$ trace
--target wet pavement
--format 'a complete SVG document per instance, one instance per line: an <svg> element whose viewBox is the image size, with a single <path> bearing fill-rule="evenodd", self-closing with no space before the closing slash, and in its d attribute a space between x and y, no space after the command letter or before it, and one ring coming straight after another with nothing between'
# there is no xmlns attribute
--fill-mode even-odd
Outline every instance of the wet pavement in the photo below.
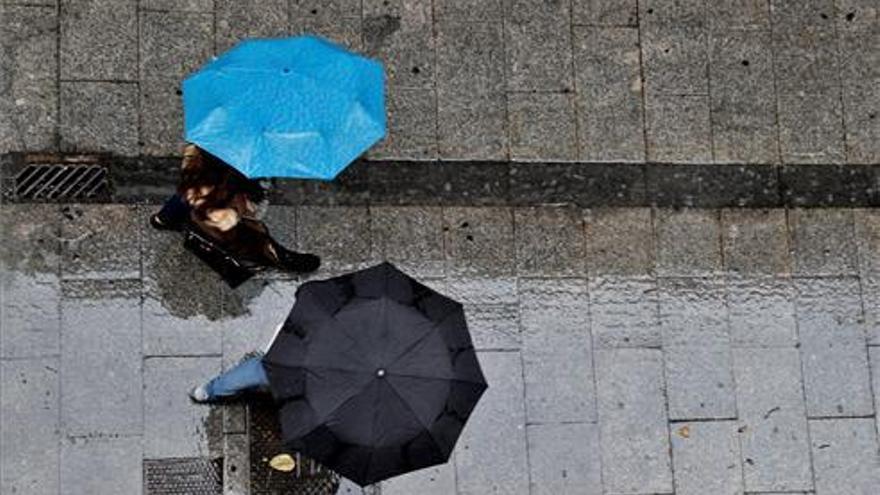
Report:
<svg viewBox="0 0 880 495"><path fill-rule="evenodd" d="M880 395L880 265L880 211L869 209L691 209L535 207L367 207L272 206L268 222L285 242L326 256L317 279L389 259L437 289L463 301L490 387L461 437L450 463L370 487L373 494L675 493L680 494L765 493L868 494L880 487L876 408ZM280 274L263 275L232 291L180 246L179 236L148 229L149 205L1 205L3 289L0 375L0 492L12 494L104 493L160 493L161 483L184 482L192 465L216 476L213 487L228 494L250 492L249 426L244 408L195 406L186 397L188 389L265 344L290 307L300 279ZM343 483L342 493L360 492Z"/></svg>
<svg viewBox="0 0 880 495"><path fill-rule="evenodd" d="M574 0L570 1L474 0L194 0L90 1L3 0L0 21L3 81L0 87L0 151L102 151L125 155L171 156L179 153L182 128L180 81L212 55L221 53L242 38L318 33L352 49L384 61L388 78L389 137L369 154L374 158L722 163L878 163L880 159L880 60L880 13L875 0L713 0Z"/></svg>

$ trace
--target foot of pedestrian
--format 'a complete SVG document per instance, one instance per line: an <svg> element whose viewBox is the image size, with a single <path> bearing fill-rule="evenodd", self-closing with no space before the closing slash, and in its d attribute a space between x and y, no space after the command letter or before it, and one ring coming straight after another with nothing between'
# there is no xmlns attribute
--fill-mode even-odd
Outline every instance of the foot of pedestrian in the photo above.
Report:
<svg viewBox="0 0 880 495"><path fill-rule="evenodd" d="M181 230L181 225L171 222L164 218L158 213L151 215L149 221L151 226L158 230Z"/></svg>
<svg viewBox="0 0 880 495"><path fill-rule="evenodd" d="M279 251L279 264L282 269L298 273L307 273L315 271L320 267L321 259L317 255L306 253L300 253L282 248Z"/></svg>
<svg viewBox="0 0 880 495"><path fill-rule="evenodd" d="M206 403L210 402L210 396L208 392L207 385L203 384L195 387L190 391L189 395L192 401L198 403Z"/></svg>

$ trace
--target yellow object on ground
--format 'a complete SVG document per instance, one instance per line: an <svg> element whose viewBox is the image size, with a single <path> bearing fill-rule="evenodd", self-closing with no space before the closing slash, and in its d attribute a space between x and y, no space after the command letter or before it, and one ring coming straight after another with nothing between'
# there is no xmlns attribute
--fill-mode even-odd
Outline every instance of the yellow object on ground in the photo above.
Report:
<svg viewBox="0 0 880 495"><path fill-rule="evenodd" d="M296 465L296 463L290 454L284 454L279 454L273 457L269 462L270 466L274 469L278 471L287 472L292 472Z"/></svg>

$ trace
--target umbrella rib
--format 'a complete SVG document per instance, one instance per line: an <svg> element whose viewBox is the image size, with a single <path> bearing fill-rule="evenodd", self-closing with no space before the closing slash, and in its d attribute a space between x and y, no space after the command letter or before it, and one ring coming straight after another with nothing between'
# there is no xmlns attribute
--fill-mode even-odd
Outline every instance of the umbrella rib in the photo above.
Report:
<svg viewBox="0 0 880 495"><path fill-rule="evenodd" d="M453 382L468 383L478 385L486 385L486 383L482 382L459 378L449 378L414 374L408 373L404 373L388 372L388 376L394 376L408 378L413 378L434 380L443 381Z"/></svg>
<svg viewBox="0 0 880 495"><path fill-rule="evenodd" d="M290 369L303 369L309 372L311 368L323 369L325 370L336 371L359 374L371 375L372 373L368 371L342 368L332 366L318 365L309 365L293 366L269 361L269 363L273 365L281 368Z"/></svg>
<svg viewBox="0 0 880 495"><path fill-rule="evenodd" d="M412 407L397 390L395 386L389 381L388 382L389 387L399 399L413 415L421 426L427 431L431 440L434 445L441 453L445 453L445 449L442 449L434 436L433 432L431 431L431 427L424 424L419 417Z"/></svg>

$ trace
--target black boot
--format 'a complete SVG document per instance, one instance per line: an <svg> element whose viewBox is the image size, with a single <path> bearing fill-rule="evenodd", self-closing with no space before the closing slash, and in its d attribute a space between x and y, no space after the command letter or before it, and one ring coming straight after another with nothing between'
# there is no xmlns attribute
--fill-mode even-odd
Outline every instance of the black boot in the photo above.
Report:
<svg viewBox="0 0 880 495"><path fill-rule="evenodd" d="M183 230L189 218L190 207L179 195L175 194L167 200L159 212L150 217L150 225L154 228L160 230L172 230L179 231Z"/></svg>
<svg viewBox="0 0 880 495"><path fill-rule="evenodd" d="M275 248L279 258L279 268L289 271L299 273L309 273L315 271L320 267L321 261L317 255L306 253L300 253L287 249L276 243Z"/></svg>

